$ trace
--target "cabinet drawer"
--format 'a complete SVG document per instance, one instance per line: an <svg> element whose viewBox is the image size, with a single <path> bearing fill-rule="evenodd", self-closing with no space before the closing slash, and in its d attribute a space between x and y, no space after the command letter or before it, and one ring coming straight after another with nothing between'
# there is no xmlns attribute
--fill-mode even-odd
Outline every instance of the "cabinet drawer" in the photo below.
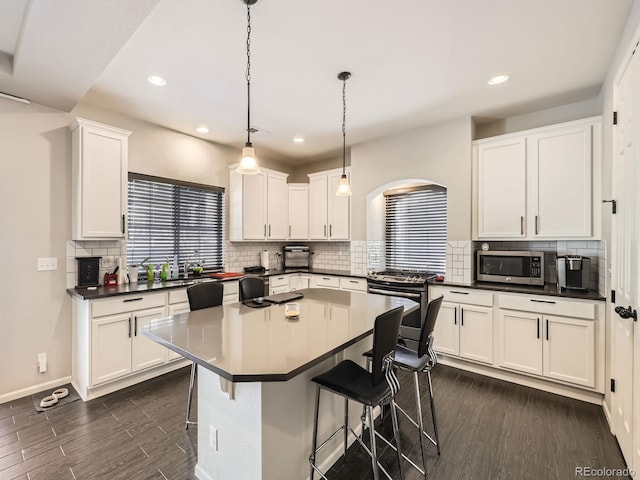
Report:
<svg viewBox="0 0 640 480"><path fill-rule="evenodd" d="M442 294L444 297L444 301L448 302L470 304L470 305L493 306L493 293L489 292L465 288L436 286L430 288L430 299L436 298Z"/></svg>
<svg viewBox="0 0 640 480"><path fill-rule="evenodd" d="M179 303L188 302L187 288L183 289L179 289L171 290L169 292L169 304L174 304Z"/></svg>
<svg viewBox="0 0 640 480"><path fill-rule="evenodd" d="M128 312L155 307L163 307L165 304L165 293L155 293L153 294L139 294L118 296L113 298L97 300L92 301L91 309L92 317L100 317L102 316Z"/></svg>
<svg viewBox="0 0 640 480"><path fill-rule="evenodd" d="M228 282L223 282L223 292L225 296L228 295L235 294L236 298L238 297L239 293L239 281L226 281Z"/></svg>
<svg viewBox="0 0 640 480"><path fill-rule="evenodd" d="M269 283L270 287L288 287L289 285L289 276L287 275L279 275L277 276L273 276L269 277Z"/></svg>
<svg viewBox="0 0 640 480"><path fill-rule="evenodd" d="M561 299L555 297L533 296L521 296L501 294L497 296L499 308L565 316L570 317L590 319L595 319L595 304Z"/></svg>
<svg viewBox="0 0 640 480"><path fill-rule="evenodd" d="M326 276L314 276L314 282L316 287L325 288L340 288L340 277Z"/></svg>
<svg viewBox="0 0 640 480"><path fill-rule="evenodd" d="M367 283L366 279L361 278L357 278L339 277L339 285L341 289L358 291L367 292Z"/></svg>

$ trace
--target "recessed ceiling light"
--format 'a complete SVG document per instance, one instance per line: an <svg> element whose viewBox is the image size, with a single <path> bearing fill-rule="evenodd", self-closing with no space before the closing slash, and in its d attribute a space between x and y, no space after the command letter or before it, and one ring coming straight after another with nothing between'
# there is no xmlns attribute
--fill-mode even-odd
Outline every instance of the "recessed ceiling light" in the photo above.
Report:
<svg viewBox="0 0 640 480"><path fill-rule="evenodd" d="M299 144L304 143L305 140L303 136L298 135L293 138L293 142Z"/></svg>
<svg viewBox="0 0 640 480"><path fill-rule="evenodd" d="M196 130L197 130L197 132L204 134L209 133L209 128L205 126L198 126Z"/></svg>
<svg viewBox="0 0 640 480"><path fill-rule="evenodd" d="M501 74L493 77L488 81L488 84L492 86L501 84L509 80L510 76L511 75L505 74Z"/></svg>
<svg viewBox="0 0 640 480"><path fill-rule="evenodd" d="M156 75L150 75L147 80L152 84L156 86L165 86L166 84L166 79L160 76Z"/></svg>

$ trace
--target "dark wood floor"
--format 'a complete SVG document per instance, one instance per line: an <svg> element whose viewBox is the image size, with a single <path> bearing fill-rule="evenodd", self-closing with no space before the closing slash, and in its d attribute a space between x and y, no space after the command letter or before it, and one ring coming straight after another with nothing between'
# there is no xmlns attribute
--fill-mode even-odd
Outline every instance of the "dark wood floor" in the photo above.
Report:
<svg viewBox="0 0 640 480"><path fill-rule="evenodd" d="M86 403L79 401L37 414L29 397L0 405L0 479L56 480L113 479L192 479L196 459L196 427L184 430L184 415L189 369L182 369L159 378ZM443 454L438 457L434 446L428 448L429 479L438 480L530 479L534 480L575 478L575 467L625 468L615 440L610 433L600 407L438 365L433 373L433 378ZM347 463L339 461L328 474L331 480L358 480L371 478L370 462L358 445L350 448ZM410 424L401 420L402 442L411 459L420 460L416 434ZM409 378L401 377L404 386L398 402L412 412L413 406ZM395 454L387 449L382 451L381 461L395 477L399 478ZM422 477L404 463L405 479L414 480ZM425 421L430 420L430 411L425 408Z"/></svg>

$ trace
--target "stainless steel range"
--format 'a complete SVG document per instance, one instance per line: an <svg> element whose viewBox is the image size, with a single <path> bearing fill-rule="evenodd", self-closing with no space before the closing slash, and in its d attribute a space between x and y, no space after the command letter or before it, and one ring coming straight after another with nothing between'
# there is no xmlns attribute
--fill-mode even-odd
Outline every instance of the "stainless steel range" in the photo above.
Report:
<svg viewBox="0 0 640 480"><path fill-rule="evenodd" d="M406 339L408 347L416 349L420 335L420 330L425 317L428 300L428 284L436 279L438 273L420 271L396 270L386 270L384 271L370 273L367 277L368 292L370 293L408 298L420 304L420 309L404 317L401 326L400 335Z"/></svg>

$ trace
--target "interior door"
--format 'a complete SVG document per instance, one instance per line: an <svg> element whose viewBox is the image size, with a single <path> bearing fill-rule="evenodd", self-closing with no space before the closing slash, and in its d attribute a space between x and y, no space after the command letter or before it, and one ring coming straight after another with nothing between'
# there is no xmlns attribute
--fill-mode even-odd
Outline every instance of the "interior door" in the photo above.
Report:
<svg viewBox="0 0 640 480"><path fill-rule="evenodd" d="M640 150L637 146L640 129L640 92L638 88L640 61L633 54L615 88L615 102L618 118L618 125L614 131L613 174L613 195L617 202L617 214L612 216L613 269L612 286L616 293L616 302L610 307L629 307L633 310L638 308L638 229L640 225L640 210L637 205L640 197L636 192L640 178L638 167ZM628 466L635 469L640 468L640 430L639 425L640 409L632 407L640 404L640 352L636 351L634 359L634 329L637 343L638 329L632 317L626 318L614 311L610 311L612 330L612 375L617 385L612 397L614 431ZM635 403L634 398L634 361L635 365Z"/></svg>

